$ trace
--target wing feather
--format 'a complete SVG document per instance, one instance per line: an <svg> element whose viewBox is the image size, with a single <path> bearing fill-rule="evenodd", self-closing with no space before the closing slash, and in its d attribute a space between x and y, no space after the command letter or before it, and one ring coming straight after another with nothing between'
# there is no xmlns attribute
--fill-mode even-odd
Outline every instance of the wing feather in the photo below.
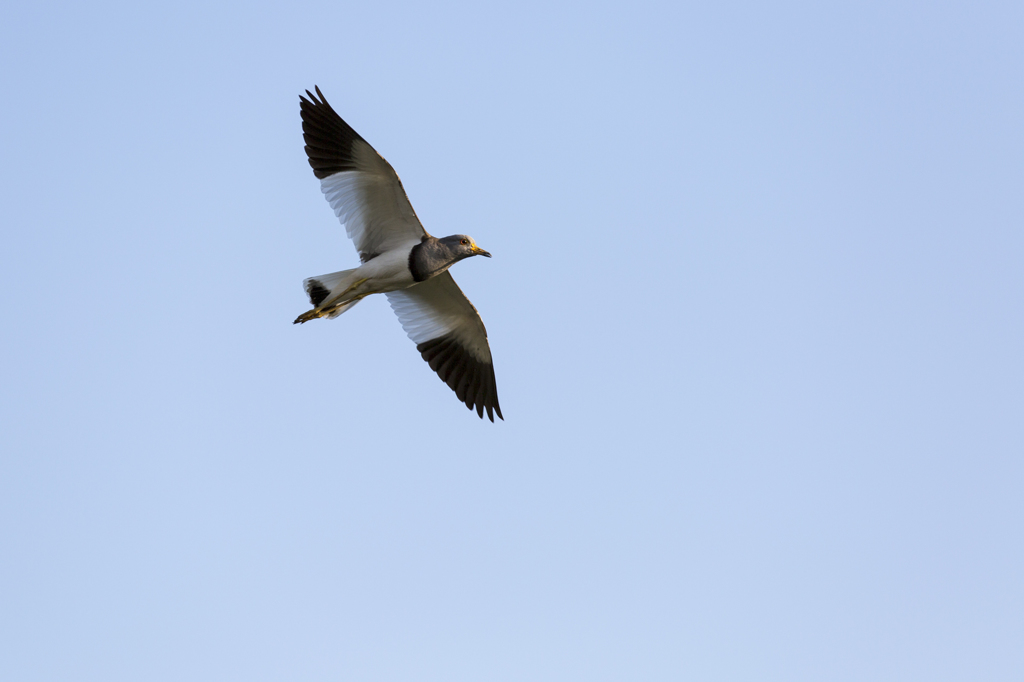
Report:
<svg viewBox="0 0 1024 682"><path fill-rule="evenodd" d="M494 422L494 414L503 419L498 401L492 358L484 325L476 309L463 293L449 273L447 272L408 288L385 293L405 332L417 345L417 349L425 361L471 410L475 407L481 419L485 409L490 420Z"/></svg>
<svg viewBox="0 0 1024 682"><path fill-rule="evenodd" d="M419 241L427 234L417 217L398 176L388 162L384 159L333 110L317 87L315 95L306 90L308 98L300 96L300 110L307 157L316 177L321 180L321 189L364 262L388 250Z"/></svg>

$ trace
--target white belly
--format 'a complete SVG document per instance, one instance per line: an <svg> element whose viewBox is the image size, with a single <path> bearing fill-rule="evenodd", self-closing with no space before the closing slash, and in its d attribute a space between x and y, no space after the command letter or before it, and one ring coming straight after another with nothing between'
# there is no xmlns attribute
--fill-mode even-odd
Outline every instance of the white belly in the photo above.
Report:
<svg viewBox="0 0 1024 682"><path fill-rule="evenodd" d="M409 269L409 254L412 248L418 242L414 242L405 247L391 250L380 255L359 267L355 273L359 279L366 278L366 282L357 289L359 294L382 293L402 289L414 284L412 274Z"/></svg>

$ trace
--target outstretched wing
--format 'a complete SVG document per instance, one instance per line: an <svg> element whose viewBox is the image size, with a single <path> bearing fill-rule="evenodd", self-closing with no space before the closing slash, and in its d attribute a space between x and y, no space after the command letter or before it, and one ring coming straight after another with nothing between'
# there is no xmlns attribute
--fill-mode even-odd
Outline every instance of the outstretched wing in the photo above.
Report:
<svg viewBox="0 0 1024 682"><path fill-rule="evenodd" d="M430 366L469 409L475 408L482 419L484 408L493 423L495 413L503 420L498 401L492 358L484 325L477 311L455 282L450 273L446 272L411 287L385 293L407 334L417 345L417 349Z"/></svg>
<svg viewBox="0 0 1024 682"><path fill-rule="evenodd" d="M320 179L322 191L352 240L363 262L391 249L419 240L427 234L419 221L393 168L332 109L317 86L315 95L306 90L309 99L300 96L300 109L306 152L315 175Z"/></svg>

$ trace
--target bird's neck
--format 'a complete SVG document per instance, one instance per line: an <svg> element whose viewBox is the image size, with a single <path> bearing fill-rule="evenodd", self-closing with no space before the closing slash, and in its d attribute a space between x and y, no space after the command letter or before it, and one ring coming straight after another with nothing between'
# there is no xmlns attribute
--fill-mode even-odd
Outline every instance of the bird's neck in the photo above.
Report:
<svg viewBox="0 0 1024 682"><path fill-rule="evenodd" d="M441 274L447 270L459 259L446 244L433 237L428 237L412 248L409 257L409 268L415 282L421 282Z"/></svg>

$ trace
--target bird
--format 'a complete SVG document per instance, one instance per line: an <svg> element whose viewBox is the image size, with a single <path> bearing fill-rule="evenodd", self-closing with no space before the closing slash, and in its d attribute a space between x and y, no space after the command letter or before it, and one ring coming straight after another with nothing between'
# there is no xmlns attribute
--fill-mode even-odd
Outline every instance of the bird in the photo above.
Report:
<svg viewBox="0 0 1024 682"><path fill-rule="evenodd" d="M317 85L314 94L299 95L305 152L322 191L355 246L361 263L360 267L304 279L303 286L313 308L294 320L296 325L320 318L335 318L372 294L384 293L403 328L431 369L455 392L457 398L482 419L485 410L492 423L495 415L504 420L499 405L492 357L485 327L477 310L460 289L448 269L457 262L473 256L492 257L466 234L435 238L426 231L419 220L394 169L329 104Z"/></svg>

